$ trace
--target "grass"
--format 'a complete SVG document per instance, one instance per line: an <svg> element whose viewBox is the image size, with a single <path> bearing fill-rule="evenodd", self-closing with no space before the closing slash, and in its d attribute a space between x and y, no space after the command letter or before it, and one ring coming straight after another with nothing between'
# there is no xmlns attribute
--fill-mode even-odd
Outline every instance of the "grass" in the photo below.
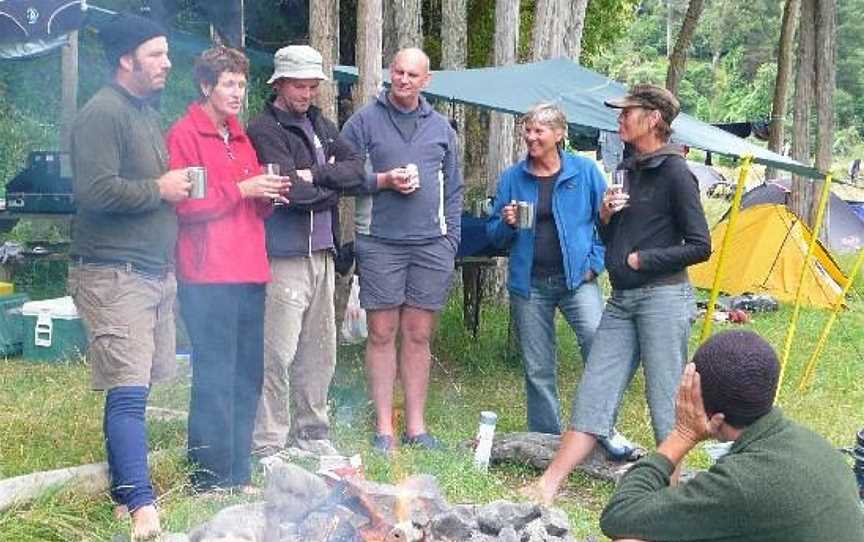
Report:
<svg viewBox="0 0 864 542"><path fill-rule="evenodd" d="M481 409L499 413L498 432L524 430L525 410L522 377L517 356L507 355L507 309L493 305L483 307L481 330L476 340L462 327L460 293L456 291L442 317L433 349L435 359L428 411L429 424L451 447L446 453L402 452L390 463L370 452L369 439L373 425L365 391L362 347L340 347L339 366L330 394L335 443L344 451L362 453L368 479L394 482L414 473L435 474L451 502L487 502L497 499L518 499L515 490L538 474L533 469L516 465L496 467L483 474L473 468L470 453L458 445L474 436ZM102 396L88 390L87 367L81 364L32 364L16 360L0 361L0 478L104 460L101 432ZM849 445L864 422L864 355L864 304L856 297L844 312L821 359L812 388L805 392L797 391L798 379L828 315L823 311L803 309L780 400L786 414L823 435L837 446ZM85 497L64 489L0 514L0 541L105 540L126 527L113 519L108 496ZM186 430L181 422L149 421L152 449L166 450L153 467L153 474L167 528L183 532L206 520L218 509L239 501L236 497L217 500L191 496L186 480L186 467L182 450ZM564 490L559 504L569 514L577 539L598 534L597 518L613 489L611 485L575 473ZM651 445L650 427L640 374L625 397L617 427L630 438ZM565 414L582 369L574 334L559 321L559 349L562 408ZM756 315L748 327L761 333L780 350L790 318L789 307L775 313ZM182 379L175 384L154 390L150 404L184 410L188 399L188 380ZM692 466L708 466L707 454L699 450L689 459ZM696 324L693 345L700 330ZM714 331L727 327L719 323Z"/></svg>

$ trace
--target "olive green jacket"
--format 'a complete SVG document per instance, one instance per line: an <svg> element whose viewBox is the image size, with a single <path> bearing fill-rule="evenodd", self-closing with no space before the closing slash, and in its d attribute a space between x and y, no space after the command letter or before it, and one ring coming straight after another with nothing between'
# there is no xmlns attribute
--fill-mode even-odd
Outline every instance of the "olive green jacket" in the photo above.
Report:
<svg viewBox="0 0 864 542"><path fill-rule="evenodd" d="M112 84L101 88L76 116L71 135L71 156L77 213L73 226L71 254L75 256L132 263L145 268L163 268L173 263L177 232L177 217L173 206L161 199L156 179L167 171L167 152L158 121L158 113L145 101L131 95L119 86Z"/></svg>
<svg viewBox="0 0 864 542"><path fill-rule="evenodd" d="M864 517L860 509L857 487L851 470L842 457L824 438L786 418L775 408L744 431L726 455L707 471L676 488L668 487L674 465L664 456L654 452L636 463L622 480L601 516L601 529L610 538L635 538L655 542L678 541L747 542L864 542Z"/></svg>

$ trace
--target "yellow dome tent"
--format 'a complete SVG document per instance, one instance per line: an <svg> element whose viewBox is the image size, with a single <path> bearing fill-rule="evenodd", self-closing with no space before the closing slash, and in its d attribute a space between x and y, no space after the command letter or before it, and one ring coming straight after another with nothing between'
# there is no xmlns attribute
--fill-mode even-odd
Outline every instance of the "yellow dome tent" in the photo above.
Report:
<svg viewBox="0 0 864 542"><path fill-rule="evenodd" d="M821 243L817 244L813 258L802 275L802 270L811 235L810 230L783 205L757 205L740 211L729 249L719 289L731 295L746 293L766 293L783 302L794 302L796 289L800 281L804 280L801 304L830 309L841 295L847 279ZM711 234L712 252L710 259L689 269L690 279L695 286L708 289L712 287L721 245L728 222L724 220L714 227Z"/></svg>

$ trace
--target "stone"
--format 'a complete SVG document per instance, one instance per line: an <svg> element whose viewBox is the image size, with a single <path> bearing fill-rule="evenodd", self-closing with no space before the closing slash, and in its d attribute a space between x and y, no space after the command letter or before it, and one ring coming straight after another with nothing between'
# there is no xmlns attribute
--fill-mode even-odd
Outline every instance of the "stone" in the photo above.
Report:
<svg viewBox="0 0 864 542"><path fill-rule="evenodd" d="M209 521L191 532L189 536L189 542L263 542L264 538L265 512L265 506L263 502L256 502L231 506L220 511Z"/></svg>
<svg viewBox="0 0 864 542"><path fill-rule="evenodd" d="M470 540L472 531L476 524L473 520L469 521L454 510L449 510L434 517L431 522L430 529L430 535L433 540L439 540L443 542L458 542Z"/></svg>
<svg viewBox="0 0 864 542"><path fill-rule="evenodd" d="M279 525L285 523L298 523L312 510L321 505L326 499L329 493L327 485L321 478L310 472L293 464L287 463L276 457L267 458L265 469L266 483L264 494L266 505L267 533L277 531ZM272 539L268 533L267 542Z"/></svg>
<svg viewBox="0 0 864 542"><path fill-rule="evenodd" d="M507 526L501 529L497 537L498 542L520 542L520 538L516 531L512 526Z"/></svg>
<svg viewBox="0 0 864 542"><path fill-rule="evenodd" d="M541 517L542 513L539 505L527 502L515 503L507 501L495 501L481 507L478 511L476 516L479 529L485 534L498 535L506 527L513 527L517 532L530 522Z"/></svg>
<svg viewBox="0 0 864 542"><path fill-rule="evenodd" d="M359 537L356 529L349 520L332 510L317 510L308 514L298 529L301 540L309 541L332 542L359 542Z"/></svg>
<svg viewBox="0 0 864 542"><path fill-rule="evenodd" d="M545 510L543 519L545 524L545 528L548 534L552 536L561 538L567 536L570 531L569 519L564 511L558 508L550 508Z"/></svg>

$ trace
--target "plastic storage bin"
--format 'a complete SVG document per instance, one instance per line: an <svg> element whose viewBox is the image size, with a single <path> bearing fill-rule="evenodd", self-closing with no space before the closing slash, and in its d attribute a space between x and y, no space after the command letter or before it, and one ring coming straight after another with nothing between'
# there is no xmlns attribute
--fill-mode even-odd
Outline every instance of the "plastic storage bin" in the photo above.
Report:
<svg viewBox="0 0 864 542"><path fill-rule="evenodd" d="M24 332L24 323L22 313L23 304L30 300L27 294L0 295L0 356L15 356L22 353Z"/></svg>
<svg viewBox="0 0 864 542"><path fill-rule="evenodd" d="M25 303L22 308L24 325L23 358L35 361L54 361L75 360L85 353L87 345L86 333L71 297L66 297Z"/></svg>

